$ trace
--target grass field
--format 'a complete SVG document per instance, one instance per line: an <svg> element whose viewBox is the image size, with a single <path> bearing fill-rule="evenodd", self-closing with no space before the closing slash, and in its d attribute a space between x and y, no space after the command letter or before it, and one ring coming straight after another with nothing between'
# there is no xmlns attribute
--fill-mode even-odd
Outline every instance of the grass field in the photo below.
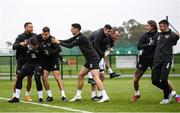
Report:
<svg viewBox="0 0 180 113"><path fill-rule="evenodd" d="M142 98L138 101L134 103L131 102L130 99L133 94L132 78L117 78L115 79L106 79L104 83L109 96L110 96L110 100L109 102L101 103L97 103L96 101L92 101L90 98L90 86L85 80L85 82L82 95L83 99L81 101L72 103L68 102L65 103L60 101L60 93L57 87L56 83L54 79L50 79L50 83L52 92L53 93L54 101L49 103L43 102L42 105L35 105L28 103L9 103L5 100L0 99L0 112L70 112L73 110L71 109L80 110L91 112L179 112L180 110L180 103L176 103L174 99L170 104L166 105L160 105L159 103L163 97L162 92L162 91L158 89L151 84L150 78L142 78L141 82L140 83L140 90ZM14 82L15 81L4 80L0 80L0 97L7 98L13 97L12 96L12 86ZM66 79L64 80L66 95L68 99L70 99L75 95L76 87L76 79ZM180 93L180 77L170 77L170 79L174 85L176 89L177 93ZM37 95L34 82L33 80L33 85L31 91L31 97L32 95L33 102L38 103L37 99ZM24 100L24 92L26 81L25 79L24 81L23 88L21 96L21 100ZM66 110L59 107L64 107L69 109L67 110ZM46 95L44 91L44 98L46 98Z"/></svg>

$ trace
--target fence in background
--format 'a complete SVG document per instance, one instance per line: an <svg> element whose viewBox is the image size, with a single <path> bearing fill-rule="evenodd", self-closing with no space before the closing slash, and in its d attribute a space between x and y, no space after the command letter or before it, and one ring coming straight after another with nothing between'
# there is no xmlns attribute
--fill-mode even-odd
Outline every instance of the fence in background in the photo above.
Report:
<svg viewBox="0 0 180 113"><path fill-rule="evenodd" d="M85 61L84 57L81 55L63 55L64 61L64 63L61 63L60 66L61 71L61 75L69 75L78 74L80 69L84 65ZM109 55L109 61L112 67L112 68L117 70L120 68L135 68L136 64L138 60L138 55L136 54L113 54ZM15 76L16 68L16 60L14 55L3 55L5 56L0 56L0 77L5 76L9 76L10 78L11 81L12 79L12 77ZM180 72L177 71L180 70L180 54L174 54L173 57L174 55L173 62L173 66L176 68L172 68L172 72L177 73L175 74L180 73Z"/></svg>

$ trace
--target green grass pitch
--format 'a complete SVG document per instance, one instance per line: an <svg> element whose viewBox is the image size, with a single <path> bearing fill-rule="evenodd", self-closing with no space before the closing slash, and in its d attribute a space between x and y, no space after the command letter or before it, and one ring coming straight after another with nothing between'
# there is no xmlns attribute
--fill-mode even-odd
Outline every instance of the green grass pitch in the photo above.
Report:
<svg viewBox="0 0 180 113"><path fill-rule="evenodd" d="M86 111L91 112L180 112L180 103L176 103L174 99L170 104L166 105L160 105L159 103L161 100L163 96L162 91L157 88L151 84L150 78L142 78L140 82L140 87L141 99L136 102L131 102L130 99L133 94L133 87L132 78L118 78L112 79L106 78L105 82L104 83L108 94L110 98L110 102L100 103L95 102L97 101L92 101L90 98L90 88L91 90L90 83L89 85L85 79L85 84L84 84L82 96L82 100L77 102L67 102L65 103L60 101L60 93L56 83L54 79L50 79L50 84L54 99L54 101L52 102L46 103L48 102L43 102L43 104L47 104L53 106L57 106L69 108ZM68 110L67 110L50 107L46 106L36 105L25 103L9 103L5 100L0 99L0 112L72 112ZM0 80L0 97L7 98L11 98L12 96L12 86L14 82L15 81L4 80ZM64 82L66 94L67 98L70 99L75 95L76 89L76 83L77 83L76 79L64 79ZM173 84L178 94L179 92L180 95L180 77L170 77L170 80ZM37 98L37 94L34 79L31 91L31 96L33 100L33 102L38 103ZM25 90L26 80L24 80L22 93L21 94L21 100L24 100L24 96ZM44 90L44 100L46 97L46 93Z"/></svg>

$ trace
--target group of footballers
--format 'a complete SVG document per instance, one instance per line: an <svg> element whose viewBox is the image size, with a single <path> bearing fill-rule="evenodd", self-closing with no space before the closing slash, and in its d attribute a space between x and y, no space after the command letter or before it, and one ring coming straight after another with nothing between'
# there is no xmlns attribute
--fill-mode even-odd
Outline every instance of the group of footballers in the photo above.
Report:
<svg viewBox="0 0 180 113"><path fill-rule="evenodd" d="M20 101L20 91L21 93L23 79L27 76L27 83L25 97L25 101L33 101L30 97L30 93L32 78L33 74L35 79L39 102L43 102L43 90L41 78L47 94L46 102L53 101L53 98L48 80L48 76L51 70L58 85L61 95L61 100L65 102L69 101L71 102L81 100L81 94L85 76L88 75L88 83L92 84L91 100L98 100L97 103L105 102L109 101L109 97L107 94L103 84L104 78L104 70L107 69L111 78L117 77L121 75L114 72L112 70L109 63L108 58L109 53L111 52L115 42L120 36L120 31L108 24L101 28L96 31L92 32L88 38L81 33L81 25L77 23L73 23L71 26L71 30L73 37L69 39L65 40L59 40L51 35L49 27L44 27L41 34L37 35L33 32L33 26L31 22L24 23L25 32L21 34L17 37L13 46L13 50L16 50L17 68L16 74L17 79L14 85L13 96L8 102L12 103ZM146 32L140 38L137 46L138 50L142 50L140 53L136 71L134 79L134 86L135 94L131 97L133 102L140 98L139 87L139 81L142 76L149 66L152 71L152 84L163 90L164 97L160 104L168 104L176 94L176 93L172 85L168 80L169 72L171 67L172 59L172 48L177 42L179 38L179 34L172 31L169 27L169 23L166 19L159 22L159 28L160 32L158 32L158 28L156 22L150 19L145 26ZM62 56L59 54L61 51L61 46L70 48L78 46L82 53L85 58L85 63L82 67L78 75L78 79L76 95L70 100L66 99L64 88L59 69L59 59L62 60Z"/></svg>

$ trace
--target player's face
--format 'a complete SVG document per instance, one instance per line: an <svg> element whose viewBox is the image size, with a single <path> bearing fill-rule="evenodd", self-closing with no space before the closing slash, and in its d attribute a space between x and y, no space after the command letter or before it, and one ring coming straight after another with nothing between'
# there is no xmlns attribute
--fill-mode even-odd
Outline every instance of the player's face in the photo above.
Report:
<svg viewBox="0 0 180 113"><path fill-rule="evenodd" d="M152 32L154 28L150 25L148 23L147 25L146 23L145 28L147 32Z"/></svg>
<svg viewBox="0 0 180 113"><path fill-rule="evenodd" d="M168 28L168 25L164 24L159 24L159 30L160 28L161 32L165 32Z"/></svg>
<svg viewBox="0 0 180 113"><path fill-rule="evenodd" d="M108 36L112 35L111 34L111 29L108 29L104 28L103 30L105 35Z"/></svg>
<svg viewBox="0 0 180 113"><path fill-rule="evenodd" d="M111 37L114 41L119 39L120 37L120 32L116 31L113 33L112 33Z"/></svg>
<svg viewBox="0 0 180 113"><path fill-rule="evenodd" d="M43 40L47 40L49 38L50 34L49 32L42 32L42 34Z"/></svg>
<svg viewBox="0 0 180 113"><path fill-rule="evenodd" d="M38 48L38 44L36 45L31 45L32 49L37 49Z"/></svg>
<svg viewBox="0 0 180 113"><path fill-rule="evenodd" d="M29 33L33 33L33 25L32 24L29 24L25 27L25 31Z"/></svg>
<svg viewBox="0 0 180 113"><path fill-rule="evenodd" d="M77 35L79 33L79 29L72 27L71 29L72 35Z"/></svg>

